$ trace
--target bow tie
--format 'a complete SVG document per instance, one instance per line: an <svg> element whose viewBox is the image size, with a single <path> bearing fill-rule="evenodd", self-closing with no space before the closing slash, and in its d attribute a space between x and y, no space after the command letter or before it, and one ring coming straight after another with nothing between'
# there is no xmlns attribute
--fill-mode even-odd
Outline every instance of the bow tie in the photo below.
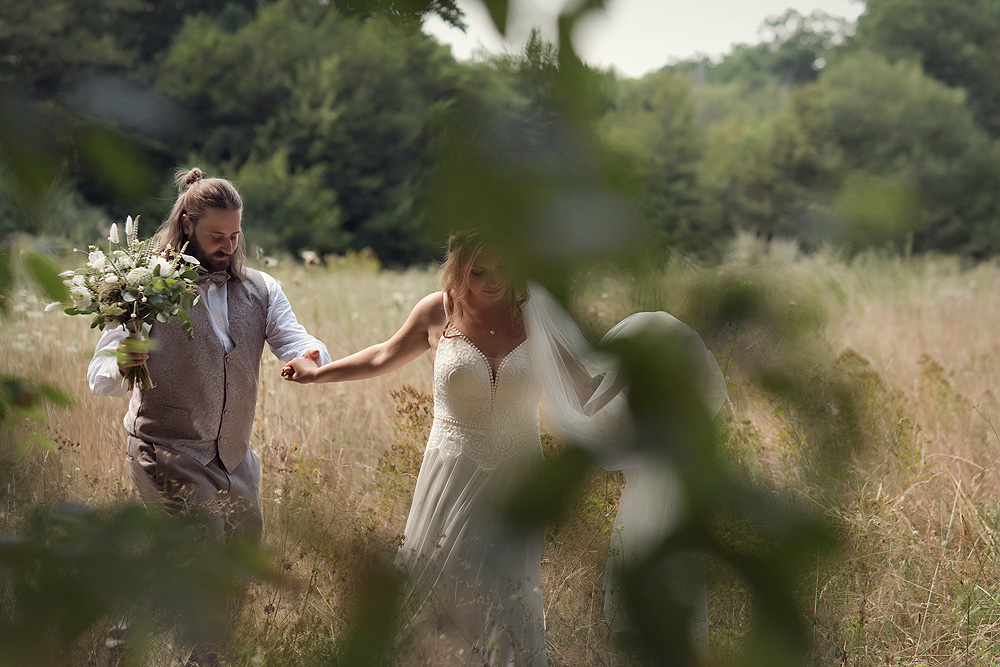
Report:
<svg viewBox="0 0 1000 667"><path fill-rule="evenodd" d="M229 273L226 271L216 271L218 272L204 273L196 280L196 283L204 283L209 281L213 283L217 286L221 286L229 280Z"/></svg>

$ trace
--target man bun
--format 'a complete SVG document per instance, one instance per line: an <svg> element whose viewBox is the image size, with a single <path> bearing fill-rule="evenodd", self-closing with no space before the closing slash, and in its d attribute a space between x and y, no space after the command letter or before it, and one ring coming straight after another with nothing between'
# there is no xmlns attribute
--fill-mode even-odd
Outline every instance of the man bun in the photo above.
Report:
<svg viewBox="0 0 1000 667"><path fill-rule="evenodd" d="M183 192L192 185L202 179L204 175L200 168L196 167L185 173L183 172L179 172L176 180L179 192Z"/></svg>

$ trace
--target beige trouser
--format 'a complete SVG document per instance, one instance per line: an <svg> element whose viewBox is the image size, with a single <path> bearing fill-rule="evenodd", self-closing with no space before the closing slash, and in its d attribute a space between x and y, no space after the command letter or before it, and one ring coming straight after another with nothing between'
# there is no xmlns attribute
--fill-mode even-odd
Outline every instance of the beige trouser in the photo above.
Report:
<svg viewBox="0 0 1000 667"><path fill-rule="evenodd" d="M126 462L133 481L145 502L163 506L170 512L192 511L203 514L207 525L206 539L227 541L236 538L255 544L260 543L263 525L259 493L261 470L259 460L250 450L234 472L228 472L217 456L206 465L186 454L162 445L156 445L128 435Z"/></svg>

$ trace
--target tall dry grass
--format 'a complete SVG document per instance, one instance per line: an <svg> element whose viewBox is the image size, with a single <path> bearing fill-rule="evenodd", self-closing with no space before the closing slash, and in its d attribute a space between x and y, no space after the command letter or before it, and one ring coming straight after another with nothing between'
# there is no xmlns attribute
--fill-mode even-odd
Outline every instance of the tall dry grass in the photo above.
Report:
<svg viewBox="0 0 1000 667"><path fill-rule="evenodd" d="M1000 575L997 567L999 418L996 399L1000 374L1000 267L993 264L968 265L949 257L900 258L871 254L848 260L826 252L803 257L793 246L740 239L720 265L707 267L677 259L664 267L662 278L639 285L617 274L597 273L582 280L578 296L581 326L596 334L636 309L667 309L700 329L705 286L747 282L776 313L801 322L795 349L776 347L768 331L755 322L710 336L707 343L721 355L733 388L723 415L723 454L740 474L797 499L827 516L844 537L838 553L819 556L799 586L802 607L813 623L812 665L992 665L1000 662ZM335 656L367 565L391 559L408 505L429 409L430 355L387 377L352 384L302 387L281 382L278 361L266 353L253 440L262 461L266 543L293 585L253 588L233 657L238 664L310 665ZM42 302L24 293L2 327L1 370L59 384L74 398L73 410L52 410L38 430L56 444L54 450L31 448L2 510L0 525L10 530L31 507L61 498L96 506L121 501L131 493L122 467L124 399L93 398L85 385L85 369L97 337L84 319L42 312ZM607 533L621 479L596 470L573 503L571 517L548 530L543 567L550 665L627 665L614 651L600 614ZM339 356L389 336L420 297L436 287L433 271L383 272L357 257L320 270L289 266L275 270L300 320ZM780 363L785 354L802 373L842 373L853 381L865 446L847 449L835 476L812 453L821 430L804 426L812 406L789 404L756 383L750 369L763 361ZM740 658L754 599L730 572L709 563L712 656L721 663Z"/></svg>

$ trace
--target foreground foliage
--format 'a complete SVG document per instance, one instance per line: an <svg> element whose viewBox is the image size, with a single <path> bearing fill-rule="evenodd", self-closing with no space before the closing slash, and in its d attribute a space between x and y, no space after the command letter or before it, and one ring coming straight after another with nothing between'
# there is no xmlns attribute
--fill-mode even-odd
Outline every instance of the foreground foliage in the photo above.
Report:
<svg viewBox="0 0 1000 667"><path fill-rule="evenodd" d="M947 660L984 664L996 658L993 597L1000 594L993 546L999 478L994 460L997 388L989 371L999 360L989 329L1000 307L991 289L1000 272L994 265L964 267L949 258L904 261L870 254L848 263L829 256L803 257L787 246L744 241L715 270L678 260L642 286L614 274L595 273L575 285L574 302L585 330L597 332L635 308L666 308L708 335L733 386L722 425L719 456L736 477L762 491L767 504L814 507L840 535L838 549L788 561L778 572L797 603L788 621L807 629L808 647L791 664L915 664ZM252 585L234 651L237 664L316 665L356 655L367 600L382 606L392 584L384 578L405 519L429 419L429 358L386 378L307 393L278 379L279 362L263 360L263 385L253 439L264 465L266 541L285 583ZM78 409L51 409L46 423L28 429L53 443L51 452L32 449L16 463L4 509L8 529L28 527L35 507L65 500L101 507L129 496L120 451L123 400L91 397L81 376L90 351L84 323L69 328L57 313L42 314L43 299L20 295L3 334L13 343L3 360L5 370L41 378L68 377L64 387ZM591 469L564 498L565 514L548 525L543 570L550 662L554 665L634 664L600 618L604 561L621 478ZM434 286L430 272L384 273L361 262L327 270L283 269L277 272L305 324L344 353L392 331L411 304ZM746 572L709 558L711 658L721 664L777 664L780 655L752 629L762 599ZM713 540L745 558L775 553L775 528L730 507L711 516ZM756 304L713 332L706 295L729 286ZM55 355L45 360L23 355L34 333L57 342ZM92 633L66 649L85 656ZM565 446L547 438L546 451L556 459ZM161 650L172 635L157 634L151 645Z"/></svg>

